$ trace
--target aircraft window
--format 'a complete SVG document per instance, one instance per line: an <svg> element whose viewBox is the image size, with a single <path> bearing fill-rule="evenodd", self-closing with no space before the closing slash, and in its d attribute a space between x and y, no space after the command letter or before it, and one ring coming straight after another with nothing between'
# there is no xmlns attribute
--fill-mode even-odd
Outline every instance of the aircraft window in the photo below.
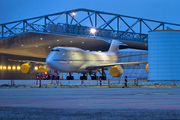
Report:
<svg viewBox="0 0 180 120"><path fill-rule="evenodd" d="M53 49L50 51L61 51L58 49Z"/></svg>

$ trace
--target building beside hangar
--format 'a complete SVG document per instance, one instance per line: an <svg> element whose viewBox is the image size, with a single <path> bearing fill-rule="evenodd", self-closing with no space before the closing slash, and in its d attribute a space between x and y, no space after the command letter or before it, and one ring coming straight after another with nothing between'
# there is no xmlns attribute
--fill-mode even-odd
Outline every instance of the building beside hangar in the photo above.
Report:
<svg viewBox="0 0 180 120"><path fill-rule="evenodd" d="M156 31L151 31L149 32L148 51L148 55L149 71L148 80L180 80L180 30L158 30Z"/></svg>

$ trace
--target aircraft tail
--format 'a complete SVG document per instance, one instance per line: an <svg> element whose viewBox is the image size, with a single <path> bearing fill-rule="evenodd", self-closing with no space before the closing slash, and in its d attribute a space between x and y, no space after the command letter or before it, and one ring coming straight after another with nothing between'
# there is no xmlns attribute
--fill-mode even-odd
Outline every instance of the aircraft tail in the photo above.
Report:
<svg viewBox="0 0 180 120"><path fill-rule="evenodd" d="M119 41L115 40L112 40L110 47L108 51L109 52L116 52L117 53L119 49L119 45L120 45Z"/></svg>

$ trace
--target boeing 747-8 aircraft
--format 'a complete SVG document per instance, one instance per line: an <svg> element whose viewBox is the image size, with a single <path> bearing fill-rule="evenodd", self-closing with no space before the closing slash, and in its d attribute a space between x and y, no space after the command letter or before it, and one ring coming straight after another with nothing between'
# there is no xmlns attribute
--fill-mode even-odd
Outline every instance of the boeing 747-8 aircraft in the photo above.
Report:
<svg viewBox="0 0 180 120"><path fill-rule="evenodd" d="M56 72L62 72L69 73L69 76L67 76L68 81L69 80L73 80L74 78L71 73L81 73L84 75L79 78L86 80L87 78L87 74L90 74L92 80L97 79L97 78L96 74L100 71L101 75L99 78L103 80L106 80L106 75L104 71L109 69L110 67L110 74L114 77L118 77L122 75L123 73L123 67L127 65L137 65L141 64L148 63L148 61L136 62L116 63L117 62L119 58L118 59L119 42L115 40L113 40L109 49L107 52L92 52L83 50L78 48L70 47L54 47L48 56L46 60L47 67ZM120 56L123 57L128 57L126 56Z"/></svg>

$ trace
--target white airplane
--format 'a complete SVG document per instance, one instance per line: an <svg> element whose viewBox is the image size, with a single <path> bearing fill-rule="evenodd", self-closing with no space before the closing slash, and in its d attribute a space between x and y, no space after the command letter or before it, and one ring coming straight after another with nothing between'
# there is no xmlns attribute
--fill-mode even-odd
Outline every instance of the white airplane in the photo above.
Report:
<svg viewBox="0 0 180 120"><path fill-rule="evenodd" d="M69 73L69 76L67 76L67 80L73 80L74 78L72 75L72 73L81 73L84 75L79 78L82 80L86 80L87 78L88 72L90 75L92 80L98 79L97 75L96 77L97 72L99 72L101 73L101 77L100 75L99 79L106 80L106 75L104 71L111 67L110 72L110 74L114 77L118 77L122 75L123 73L123 67L127 65L138 65L146 63L148 63L148 61L135 62L115 63L117 62L119 58L118 55L119 45L119 41L113 40L109 49L107 52L92 52L83 50L78 48L72 47L54 47L46 59L46 63L47 67L56 72ZM121 56L120 58L124 57L135 56L137 55L130 55L128 56Z"/></svg>

